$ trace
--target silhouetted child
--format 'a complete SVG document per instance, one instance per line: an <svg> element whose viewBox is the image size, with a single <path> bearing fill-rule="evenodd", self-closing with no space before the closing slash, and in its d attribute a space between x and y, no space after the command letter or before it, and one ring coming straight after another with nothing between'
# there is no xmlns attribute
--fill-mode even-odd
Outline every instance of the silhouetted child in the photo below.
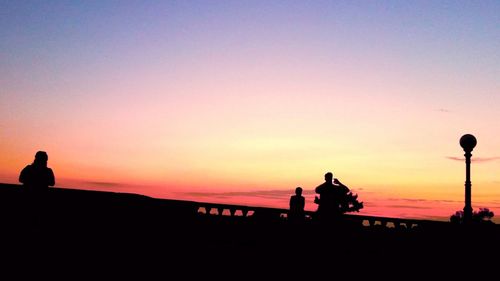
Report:
<svg viewBox="0 0 500 281"><path fill-rule="evenodd" d="M43 151L38 151L35 156L34 162L31 164L26 166L20 173L19 180L23 184L28 201L28 209L30 213L30 216L40 216L40 213L43 212L43 205L45 202L49 186L55 186L55 181L54 174L51 168L47 168L48 157L47 153Z"/></svg>
<svg viewBox="0 0 500 281"><path fill-rule="evenodd" d="M302 191L303 191L301 187L297 187L295 191L295 195L290 196L290 204L289 202L290 207L288 215L289 220L292 221L302 221L304 218L305 213L304 212L305 203L305 199L302 195Z"/></svg>

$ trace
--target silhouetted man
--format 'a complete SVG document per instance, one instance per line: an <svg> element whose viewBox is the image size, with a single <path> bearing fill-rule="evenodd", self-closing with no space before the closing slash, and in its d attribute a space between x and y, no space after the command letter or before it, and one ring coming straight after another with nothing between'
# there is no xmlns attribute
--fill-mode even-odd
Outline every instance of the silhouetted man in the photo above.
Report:
<svg viewBox="0 0 500 281"><path fill-rule="evenodd" d="M50 186L55 185L55 180L54 175L52 169L47 167L48 157L47 153L43 151L38 151L35 156L34 162L23 169L19 177L19 181L25 186L27 190L42 191L46 190Z"/></svg>
<svg viewBox="0 0 500 281"><path fill-rule="evenodd" d="M304 218L305 213L304 212L305 203L305 199L302 195L302 191L303 191L301 187L297 187L295 191L295 195L291 195L289 205L290 207L288 215L288 219L291 221L302 221Z"/></svg>
<svg viewBox="0 0 500 281"><path fill-rule="evenodd" d="M315 192L319 194L320 198L316 197L314 202L318 204L318 208L317 213L320 220L325 221L331 220L339 217L343 212L344 207L347 202L346 199L346 195L350 190L344 185L340 183L337 179L333 179L333 175L330 171L324 175L325 182L317 187L316 186Z"/></svg>
<svg viewBox="0 0 500 281"><path fill-rule="evenodd" d="M25 191L28 198L29 208L32 215L38 215L41 210L42 205L45 200L49 186L55 186L55 181L54 174L51 168L47 168L48 157L47 153L43 151L38 151L35 156L34 162L31 164L26 166L20 173L19 180L25 188Z"/></svg>

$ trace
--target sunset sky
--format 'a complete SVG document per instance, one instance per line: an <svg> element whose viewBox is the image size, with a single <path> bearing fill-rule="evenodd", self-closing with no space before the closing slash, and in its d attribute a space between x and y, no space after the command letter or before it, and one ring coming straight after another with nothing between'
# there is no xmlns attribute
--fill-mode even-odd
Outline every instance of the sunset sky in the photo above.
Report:
<svg viewBox="0 0 500 281"><path fill-rule="evenodd" d="M353 190L365 204L362 214L416 218L445 219L464 206L465 165L459 139L466 132L475 135L479 143L472 153L472 197L474 211L484 206L495 212L498 223L500 214L500 1L6 1L0 0L0 183L16 183L20 170L32 162L36 150L46 150L59 187L138 193L155 197L287 208L289 197L297 186L303 187L308 201L306 209L315 210L313 189L323 182L323 174L328 171Z"/></svg>

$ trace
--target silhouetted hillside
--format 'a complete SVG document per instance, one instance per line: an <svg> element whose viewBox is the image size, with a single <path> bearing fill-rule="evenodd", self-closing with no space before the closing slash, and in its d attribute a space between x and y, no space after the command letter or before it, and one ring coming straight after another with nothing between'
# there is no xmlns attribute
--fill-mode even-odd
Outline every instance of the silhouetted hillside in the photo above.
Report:
<svg viewBox="0 0 500 281"><path fill-rule="evenodd" d="M500 233L497 226L468 229L441 223L425 228L388 228L381 226L368 227L346 221L341 225L324 225L308 220L300 224L289 224L276 210L265 208L256 209L253 216L244 217L200 214L198 202L158 199L132 194L54 188L50 190L43 208L34 212L28 205L21 186L2 184L0 188L1 239L2 255L18 266L17 261L22 261L26 267L36 264L67 267L82 266L88 270L117 268L122 273L134 268L146 266L155 271L160 271L167 277L173 272L197 276L217 276L237 270L252 273L269 271L278 274L290 274L290 268L312 274L346 269L387 267L407 270L442 269L453 265L458 257L468 256L470 266L488 266L492 261L486 259L479 262L473 258L498 253ZM191 268L187 272L180 268Z"/></svg>

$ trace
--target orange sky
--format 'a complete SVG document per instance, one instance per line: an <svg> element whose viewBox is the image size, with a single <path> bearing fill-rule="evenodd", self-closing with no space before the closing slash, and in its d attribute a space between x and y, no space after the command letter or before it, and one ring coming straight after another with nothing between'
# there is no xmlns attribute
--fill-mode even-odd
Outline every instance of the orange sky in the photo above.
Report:
<svg viewBox="0 0 500 281"><path fill-rule="evenodd" d="M364 213L406 217L445 218L463 207L465 170L458 139L465 133L475 134L479 142L473 153L473 208L488 207L500 215L500 146L499 103L500 43L498 3L483 2L473 6L460 2L447 5L436 3L299 3L280 4L276 2L228 3L158 3L152 7L125 3L118 8L110 2L51 5L24 2L0 4L6 16L1 19L0 76L0 182L16 183L19 171L32 161L36 150L48 151L50 166L55 170L57 186L138 193L158 197L285 207L296 185L310 191L321 183L325 172L330 171L358 194L365 205ZM316 208L309 200L308 209Z"/></svg>

